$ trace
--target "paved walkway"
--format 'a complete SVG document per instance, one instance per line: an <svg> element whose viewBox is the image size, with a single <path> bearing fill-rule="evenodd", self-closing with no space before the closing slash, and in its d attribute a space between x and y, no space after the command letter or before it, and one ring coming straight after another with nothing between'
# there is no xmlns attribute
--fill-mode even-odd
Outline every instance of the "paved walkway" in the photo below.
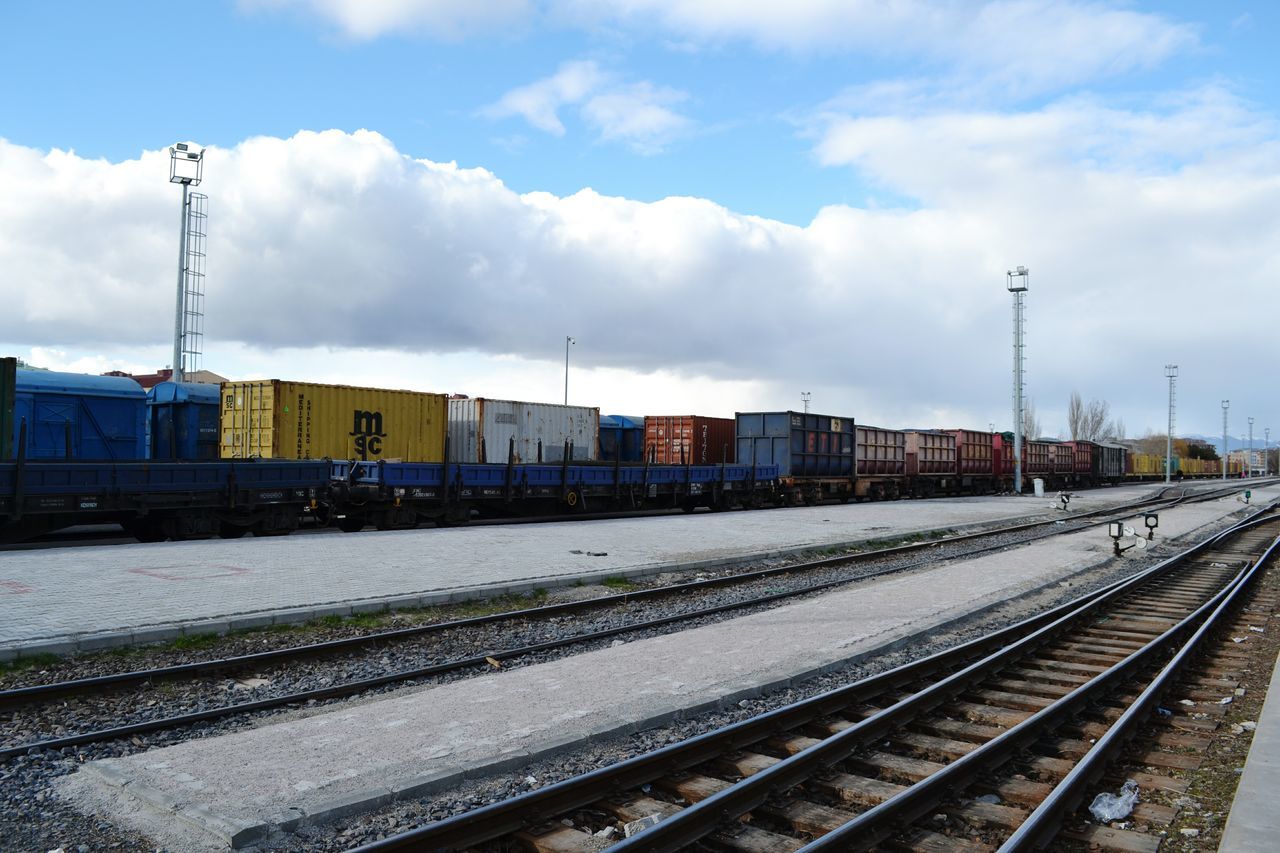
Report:
<svg viewBox="0 0 1280 853"><path fill-rule="evenodd" d="M1016 517L1052 514L1053 498L985 497L841 505L760 511L541 524L71 548L0 553L0 660L41 652L56 654L171 639L184 634L219 632L390 607L407 607L598 580L619 575L634 577L666 570L713 565L760 552L786 553L935 529L958 529ZM1128 501L1154 491L1154 485L1096 490L1081 494L1071 505L1077 512Z"/></svg>
<svg viewBox="0 0 1280 853"><path fill-rule="evenodd" d="M670 635L640 640L545 663L422 689L220 737L195 740L125 758L93 762L66 783L67 796L183 848L247 844L274 832L378 807L395 798L425 793L477 773L514 769L535 757L562 751L593 739L649 727L689 712L723 705L826 669L919 641L949 624L1109 560L1111 543L1103 531L1089 530L918 572L868 581L814 599ZM1197 531L1243 507L1227 499L1161 512L1161 540ZM1280 499L1280 489L1270 489L1260 498Z"/></svg>
<svg viewBox="0 0 1280 853"><path fill-rule="evenodd" d="M1277 808L1277 800L1280 795L1280 663L1279 661L1268 686L1268 692L1246 763L1219 847L1219 853L1256 853L1260 851L1280 849L1280 812Z"/></svg>

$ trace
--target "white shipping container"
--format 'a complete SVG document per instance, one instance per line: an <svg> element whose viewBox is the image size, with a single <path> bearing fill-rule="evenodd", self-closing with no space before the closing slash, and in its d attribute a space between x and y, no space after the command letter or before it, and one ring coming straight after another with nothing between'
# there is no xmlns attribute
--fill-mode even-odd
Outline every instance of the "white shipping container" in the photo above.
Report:
<svg viewBox="0 0 1280 853"><path fill-rule="evenodd" d="M577 461L599 460L599 408L473 398L448 401L449 458L451 462L487 463L507 463L510 440L514 438L514 463L536 463L539 459L539 443L541 443L541 460L545 462L563 461L565 440L572 443L571 459Z"/></svg>

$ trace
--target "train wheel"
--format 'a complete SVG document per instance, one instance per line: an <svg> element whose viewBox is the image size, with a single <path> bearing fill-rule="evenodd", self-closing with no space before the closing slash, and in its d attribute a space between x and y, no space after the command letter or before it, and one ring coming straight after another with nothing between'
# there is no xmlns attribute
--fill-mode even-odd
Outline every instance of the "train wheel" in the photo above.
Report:
<svg viewBox="0 0 1280 853"><path fill-rule="evenodd" d="M228 522L221 522L218 528L218 537L224 539L238 539L244 537L249 531L249 527L245 525L241 525Z"/></svg>
<svg viewBox="0 0 1280 853"><path fill-rule="evenodd" d="M343 517L336 519L336 525L342 532L354 533L363 530L366 525L366 520L360 516L347 515Z"/></svg>

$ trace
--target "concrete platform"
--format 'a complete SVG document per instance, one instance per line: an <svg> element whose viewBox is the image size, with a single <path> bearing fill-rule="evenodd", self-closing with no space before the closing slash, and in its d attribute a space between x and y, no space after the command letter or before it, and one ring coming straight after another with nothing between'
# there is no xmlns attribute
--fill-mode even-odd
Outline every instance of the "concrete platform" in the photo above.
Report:
<svg viewBox="0 0 1280 853"><path fill-rule="evenodd" d="M165 832L165 843L185 849L247 845L276 831L341 817L455 783L468 776L515 768L534 758L568 749L590 740L647 728L683 715L718 706L920 640L953 622L1108 561L1111 543L1104 533L1093 529L978 558L942 564L930 570L874 580L807 601L671 635L637 641L537 665L413 691L216 738L201 739L124 758L92 762L64 783L63 792L83 808L107 814L145 832ZM1232 499L1162 512L1161 539L1190 534L1243 507ZM1280 498L1280 488L1257 495L1263 500Z"/></svg>
<svg viewBox="0 0 1280 853"><path fill-rule="evenodd" d="M1280 793L1280 661L1269 683L1267 695L1240 782L1224 829L1219 848L1220 853L1252 853L1280 848L1280 811L1277 807L1277 798Z"/></svg>
<svg viewBox="0 0 1280 853"><path fill-rule="evenodd" d="M0 553L0 660L42 652L58 654L173 639L179 636L302 621L327 615L416 606L600 580L612 576L636 577L674 569L713 566L761 552L783 554L935 529L962 529L1012 518L1051 514L1055 500L1008 496L841 505L761 511L542 524L92 547ZM1081 494L1071 505L1079 511L1125 502L1153 492L1156 485L1095 490Z"/></svg>

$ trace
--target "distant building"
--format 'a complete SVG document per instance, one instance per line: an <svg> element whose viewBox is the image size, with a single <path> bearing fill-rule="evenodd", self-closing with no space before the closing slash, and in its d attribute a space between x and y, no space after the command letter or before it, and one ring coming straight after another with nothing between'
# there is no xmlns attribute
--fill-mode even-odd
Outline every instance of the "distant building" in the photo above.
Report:
<svg viewBox="0 0 1280 853"><path fill-rule="evenodd" d="M152 374L131 374L121 371L110 371L102 375L124 377L133 379L145 389L149 389L160 383L172 380L172 368L163 368ZM209 370L200 370L187 373L183 380L187 382L201 384L220 384L229 380Z"/></svg>
<svg viewBox="0 0 1280 853"><path fill-rule="evenodd" d="M1229 463L1234 466L1244 466L1247 460L1250 476L1263 476L1266 469L1265 454L1263 450L1255 450L1251 451L1245 450L1233 451L1229 454Z"/></svg>

